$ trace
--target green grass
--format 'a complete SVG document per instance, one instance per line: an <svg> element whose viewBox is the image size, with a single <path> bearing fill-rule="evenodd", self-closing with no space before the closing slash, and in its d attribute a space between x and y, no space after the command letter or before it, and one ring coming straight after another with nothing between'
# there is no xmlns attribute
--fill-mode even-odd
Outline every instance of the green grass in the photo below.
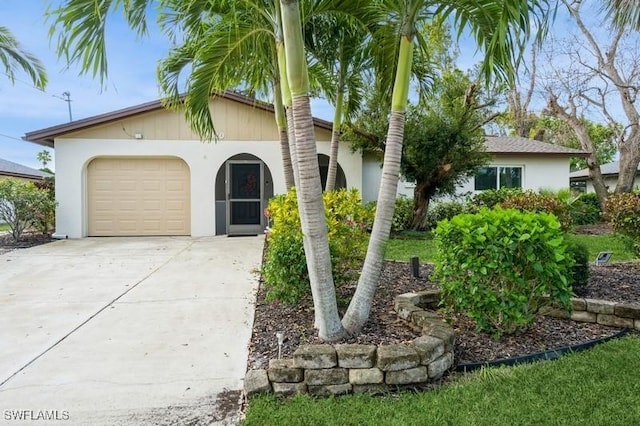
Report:
<svg viewBox="0 0 640 426"><path fill-rule="evenodd" d="M390 260L403 261L408 262L411 257L418 256L421 262L433 262L436 251L435 242L431 239L390 239L387 244L385 255L385 259Z"/></svg>
<svg viewBox="0 0 640 426"><path fill-rule="evenodd" d="M612 251L613 255L610 262L637 260L633 253L627 250L619 239L613 235L570 235L570 239L584 243L588 247L590 260L594 260L599 252L604 251Z"/></svg>
<svg viewBox="0 0 640 426"><path fill-rule="evenodd" d="M8 224L0 223L0 232L3 232L10 231L10 228Z"/></svg>
<svg viewBox="0 0 640 426"><path fill-rule="evenodd" d="M424 234L414 238L406 236L400 239L390 239L387 245L385 256L386 260L404 261L408 262L412 256L418 256L421 262L433 262L436 251L435 242L431 239L425 239ZM619 239L612 235L570 235L570 239L582 242L588 246L590 260L595 260L597 254L602 251L613 251L611 262L621 261L638 260L632 253L627 250Z"/></svg>
<svg viewBox="0 0 640 426"><path fill-rule="evenodd" d="M549 361L509 368L485 369L463 377L436 390L420 392L408 392L377 397L368 395L360 395L318 399L302 395L283 401L272 395L259 396L251 399L243 425L463 425L581 425L640 425L640 337L632 336L598 346L591 350L566 356L556 361Z"/></svg>

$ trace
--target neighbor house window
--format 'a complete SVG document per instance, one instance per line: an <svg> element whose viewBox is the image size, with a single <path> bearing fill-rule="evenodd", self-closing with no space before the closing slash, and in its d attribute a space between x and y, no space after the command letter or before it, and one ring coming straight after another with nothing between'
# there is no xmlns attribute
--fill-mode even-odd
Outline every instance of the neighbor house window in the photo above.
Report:
<svg viewBox="0 0 640 426"><path fill-rule="evenodd" d="M475 190L480 191L492 189L509 188L522 188L522 172L523 168L520 166L494 166L490 167L483 167L478 170L475 176Z"/></svg>

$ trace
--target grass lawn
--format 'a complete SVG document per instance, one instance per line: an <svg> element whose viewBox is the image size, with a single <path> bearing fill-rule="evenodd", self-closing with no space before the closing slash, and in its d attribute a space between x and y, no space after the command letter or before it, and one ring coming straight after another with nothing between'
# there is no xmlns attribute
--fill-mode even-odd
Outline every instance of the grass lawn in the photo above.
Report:
<svg viewBox="0 0 640 426"><path fill-rule="evenodd" d="M0 232L3 232L10 231L10 228L8 224L0 223Z"/></svg>
<svg viewBox="0 0 640 426"><path fill-rule="evenodd" d="M285 401L279 401L273 394L251 398L244 425L478 425L601 425L624 426L640 424L640 337L636 335L600 345L591 350L566 356L556 361L549 361L509 368L486 369L460 377L455 381L436 390L420 392L407 392L382 396L360 395L321 399L300 395Z"/></svg>
<svg viewBox="0 0 640 426"><path fill-rule="evenodd" d="M386 260L407 261L413 256L418 256L421 262L433 262L436 251L434 239L416 239L407 237L402 239L390 239L387 245L385 256ZM589 256L590 260L595 260L597 254L602 251L613 251L611 262L619 261L638 260L632 253L625 249L621 242L614 235L575 235L571 234L570 239L583 242L589 249Z"/></svg>

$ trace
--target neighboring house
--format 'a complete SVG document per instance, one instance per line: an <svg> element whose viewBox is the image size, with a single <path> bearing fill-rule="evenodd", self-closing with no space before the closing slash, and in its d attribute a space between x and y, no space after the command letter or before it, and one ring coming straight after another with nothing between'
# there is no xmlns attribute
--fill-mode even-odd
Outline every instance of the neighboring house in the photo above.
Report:
<svg viewBox="0 0 640 426"><path fill-rule="evenodd" d="M590 192L595 192L589 173L589 169L584 169L579 171L571 172L570 177L571 187L581 191ZM600 166L605 185L609 190L613 191L617 183L619 171L619 161L608 163ZM639 164L635 180L634 187L640 187L640 166Z"/></svg>
<svg viewBox="0 0 640 426"><path fill-rule="evenodd" d="M157 101L48 128L27 133L23 139L55 149L56 191L56 233L74 238L87 236L172 235L208 236L224 234L236 235L261 233L267 223L263 213L269 197L286 191L282 166L279 138L272 106L235 93L228 92L212 98L210 107L220 140L216 142L204 142L190 130L183 113L167 110ZM351 152L349 144L340 144L338 186L362 188L362 155ZM332 127L330 122L315 119L315 129L321 169L325 175Z"/></svg>
<svg viewBox="0 0 640 426"><path fill-rule="evenodd" d="M515 188L537 191L542 189L556 191L569 188L570 158L575 157L585 157L589 154L583 151L520 137L494 136L486 136L485 150L492 155L487 165L479 169L475 176L458 187L457 195L464 195L470 193L477 193L488 189ZM413 183L400 183L399 193L409 196L413 195Z"/></svg>
<svg viewBox="0 0 640 426"><path fill-rule="evenodd" d="M45 172L3 159L0 159L0 179L9 178L32 181L40 181L47 177L53 176L49 173Z"/></svg>

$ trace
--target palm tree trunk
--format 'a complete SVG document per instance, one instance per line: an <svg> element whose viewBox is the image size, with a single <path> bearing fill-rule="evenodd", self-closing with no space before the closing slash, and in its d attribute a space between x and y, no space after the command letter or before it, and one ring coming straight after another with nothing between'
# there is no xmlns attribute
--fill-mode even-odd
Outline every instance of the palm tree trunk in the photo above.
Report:
<svg viewBox="0 0 640 426"><path fill-rule="evenodd" d="M335 341L343 338L345 334L341 324L338 312L329 251L328 236L317 156L315 136L310 104L308 74L303 42L298 0L281 0L283 29L285 43L287 75L292 97L292 104L298 174L297 192L303 235L309 278L314 298L314 305L319 337L324 340Z"/></svg>
<svg viewBox="0 0 640 426"><path fill-rule="evenodd" d="M398 63L393 90L391 114L383 163L382 174L379 191L375 218L363 267L355 293L350 303L342 322L345 329L351 336L359 334L369 316L374 295L380 279L385 247L389 237L395 206L395 202L400 172L400 164L402 151L406 110L407 104L413 53L413 46L412 35L403 35L400 41Z"/></svg>
<svg viewBox="0 0 640 426"><path fill-rule="evenodd" d="M335 189L336 177L337 173L339 140L342 126L342 115L344 94L342 88L339 88L336 100L331 142L327 177L325 191L331 191Z"/></svg>
<svg viewBox="0 0 640 426"><path fill-rule="evenodd" d="M292 162L288 137L287 121L282 100L282 90L279 83L275 83L273 87L274 97L274 106L276 122L279 132L281 155L283 163L283 168L286 188L289 189L295 185Z"/></svg>

